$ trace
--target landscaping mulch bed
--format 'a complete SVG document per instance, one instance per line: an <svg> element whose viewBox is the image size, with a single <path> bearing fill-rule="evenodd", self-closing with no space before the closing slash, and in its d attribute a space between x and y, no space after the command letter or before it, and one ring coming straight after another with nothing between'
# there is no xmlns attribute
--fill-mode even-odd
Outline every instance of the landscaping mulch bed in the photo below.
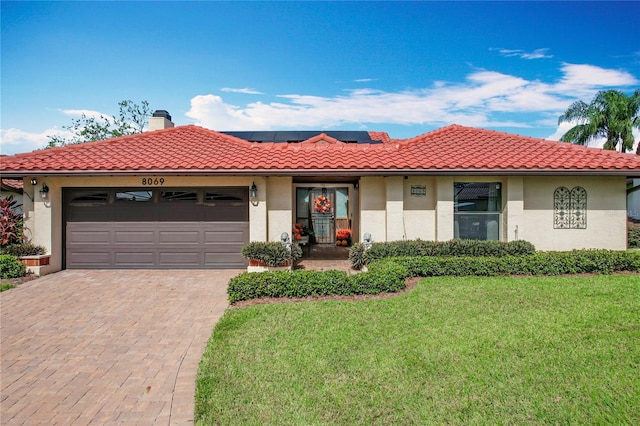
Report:
<svg viewBox="0 0 640 426"><path fill-rule="evenodd" d="M8 279L1 279L2 283L9 283L15 285L13 286L17 286L23 283L37 279L40 276L33 274L28 274L23 277Z"/></svg>

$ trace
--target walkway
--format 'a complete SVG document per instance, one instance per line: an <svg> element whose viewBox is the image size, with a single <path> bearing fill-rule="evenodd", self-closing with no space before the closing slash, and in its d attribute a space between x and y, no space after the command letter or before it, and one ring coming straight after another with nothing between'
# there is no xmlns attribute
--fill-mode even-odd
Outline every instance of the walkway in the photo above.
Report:
<svg viewBox="0 0 640 426"><path fill-rule="evenodd" d="M0 294L1 380L0 424L61 424L150 424L167 425L193 424L195 380L200 359L215 324L228 306L226 292L228 279L242 271L207 270L189 271L88 271L68 270L40 278Z"/></svg>

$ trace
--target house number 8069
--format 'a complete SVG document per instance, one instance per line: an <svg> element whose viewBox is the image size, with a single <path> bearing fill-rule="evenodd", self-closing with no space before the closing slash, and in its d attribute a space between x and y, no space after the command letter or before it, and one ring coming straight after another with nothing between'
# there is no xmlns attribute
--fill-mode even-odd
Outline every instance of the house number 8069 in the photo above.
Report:
<svg viewBox="0 0 640 426"><path fill-rule="evenodd" d="M142 178L141 182L143 186L144 185L150 186L151 185L163 185L165 181L164 178Z"/></svg>

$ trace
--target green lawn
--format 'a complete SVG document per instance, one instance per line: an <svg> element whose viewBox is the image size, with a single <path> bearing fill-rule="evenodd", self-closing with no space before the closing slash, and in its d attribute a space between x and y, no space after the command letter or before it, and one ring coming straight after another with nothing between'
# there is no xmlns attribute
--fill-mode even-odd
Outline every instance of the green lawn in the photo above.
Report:
<svg viewBox="0 0 640 426"><path fill-rule="evenodd" d="M436 278L423 280L415 289L396 298L350 302L310 302L263 305L228 310L215 329L201 363L196 393L196 424L276 425L325 424L355 425L388 424L640 424L640 275L611 276L544 278Z"/></svg>

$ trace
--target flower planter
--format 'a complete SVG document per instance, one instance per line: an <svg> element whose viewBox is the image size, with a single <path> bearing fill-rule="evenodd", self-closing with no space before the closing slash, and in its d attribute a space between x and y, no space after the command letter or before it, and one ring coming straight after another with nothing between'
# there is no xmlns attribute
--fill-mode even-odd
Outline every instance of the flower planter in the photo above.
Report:
<svg viewBox="0 0 640 426"><path fill-rule="evenodd" d="M293 262L290 261L284 264L277 266L270 266L266 263L255 259L249 259L249 265L247 268L247 272L265 272L270 271L268 272L279 271L288 271L292 270L292 266Z"/></svg>
<svg viewBox="0 0 640 426"><path fill-rule="evenodd" d="M43 267L50 265L50 254L41 255L23 256L18 258L26 267L27 271L36 275L43 275Z"/></svg>

